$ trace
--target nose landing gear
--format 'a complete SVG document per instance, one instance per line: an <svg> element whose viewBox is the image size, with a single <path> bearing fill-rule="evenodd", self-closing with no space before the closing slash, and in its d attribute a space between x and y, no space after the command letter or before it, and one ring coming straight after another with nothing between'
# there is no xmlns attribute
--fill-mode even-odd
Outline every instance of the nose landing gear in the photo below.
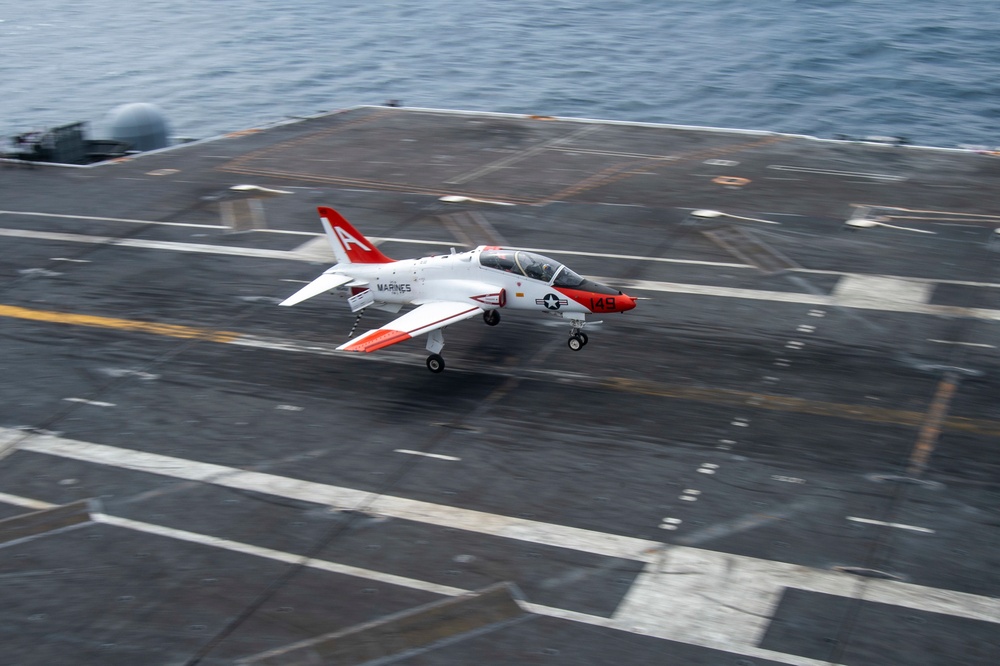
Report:
<svg viewBox="0 0 1000 666"><path fill-rule="evenodd" d="M588 343L588 335L581 333L576 333L578 334L571 335L568 341L568 347L574 351L578 351Z"/></svg>
<svg viewBox="0 0 1000 666"><path fill-rule="evenodd" d="M584 347L589 341L587 334L583 333L582 328L587 323L583 320L572 320L571 324L572 326L569 339L567 344L570 349L574 351L578 351Z"/></svg>
<svg viewBox="0 0 1000 666"><path fill-rule="evenodd" d="M483 312L483 318L485 323L490 326L496 326L500 321L500 315L499 311L495 310L487 310Z"/></svg>

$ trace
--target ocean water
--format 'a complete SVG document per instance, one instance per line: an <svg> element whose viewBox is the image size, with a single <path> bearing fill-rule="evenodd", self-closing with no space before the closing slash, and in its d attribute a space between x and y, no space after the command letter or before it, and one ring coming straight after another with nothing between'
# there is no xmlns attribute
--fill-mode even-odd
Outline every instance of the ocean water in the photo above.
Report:
<svg viewBox="0 0 1000 666"><path fill-rule="evenodd" d="M163 108L175 136L200 138L304 115L396 99L404 105L767 130L825 137L891 135L929 146L1000 146L1000 3L993 0L583 0L211 0L90 0L0 0L0 136L82 120L90 121L93 135L106 133L105 114L122 102L151 102Z"/></svg>

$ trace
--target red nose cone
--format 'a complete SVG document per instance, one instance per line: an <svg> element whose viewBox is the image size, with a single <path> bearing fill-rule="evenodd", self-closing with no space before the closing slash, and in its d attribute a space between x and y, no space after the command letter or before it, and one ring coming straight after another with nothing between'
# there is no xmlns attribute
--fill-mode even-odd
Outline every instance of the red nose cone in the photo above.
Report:
<svg viewBox="0 0 1000 666"><path fill-rule="evenodd" d="M630 296L627 294L622 294L617 300L619 301L618 306L618 312L625 312L635 307L638 303L639 299L634 296Z"/></svg>
<svg viewBox="0 0 1000 666"><path fill-rule="evenodd" d="M559 287L555 290L575 301L586 308L590 313L597 314L619 312L623 312L636 308L638 298L629 296L618 290L600 285L595 285L602 290L582 290Z"/></svg>

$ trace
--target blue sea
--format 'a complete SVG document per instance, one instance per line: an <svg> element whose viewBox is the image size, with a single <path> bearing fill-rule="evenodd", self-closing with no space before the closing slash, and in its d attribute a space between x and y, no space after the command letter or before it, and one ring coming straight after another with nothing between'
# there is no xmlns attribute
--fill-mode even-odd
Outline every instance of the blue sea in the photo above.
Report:
<svg viewBox="0 0 1000 666"><path fill-rule="evenodd" d="M0 136L82 120L90 122L93 135L106 133L106 114L121 103L150 102L162 108L175 136L199 138L361 104L379 104L391 99L415 106L767 130L827 137L901 136L924 146L1000 146L1000 3L995 0L581 0L147 0L137 3L127 0L0 0Z"/></svg>

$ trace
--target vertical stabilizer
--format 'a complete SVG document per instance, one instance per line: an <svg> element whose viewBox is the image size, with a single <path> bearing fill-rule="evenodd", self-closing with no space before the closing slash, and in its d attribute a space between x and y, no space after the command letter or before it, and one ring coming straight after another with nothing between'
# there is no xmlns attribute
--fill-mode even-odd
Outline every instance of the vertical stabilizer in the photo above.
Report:
<svg viewBox="0 0 1000 666"><path fill-rule="evenodd" d="M319 207L318 211L329 240L337 259L338 264L361 263L387 263L395 261L387 257L370 241L359 232L344 218L334 209L327 207Z"/></svg>

